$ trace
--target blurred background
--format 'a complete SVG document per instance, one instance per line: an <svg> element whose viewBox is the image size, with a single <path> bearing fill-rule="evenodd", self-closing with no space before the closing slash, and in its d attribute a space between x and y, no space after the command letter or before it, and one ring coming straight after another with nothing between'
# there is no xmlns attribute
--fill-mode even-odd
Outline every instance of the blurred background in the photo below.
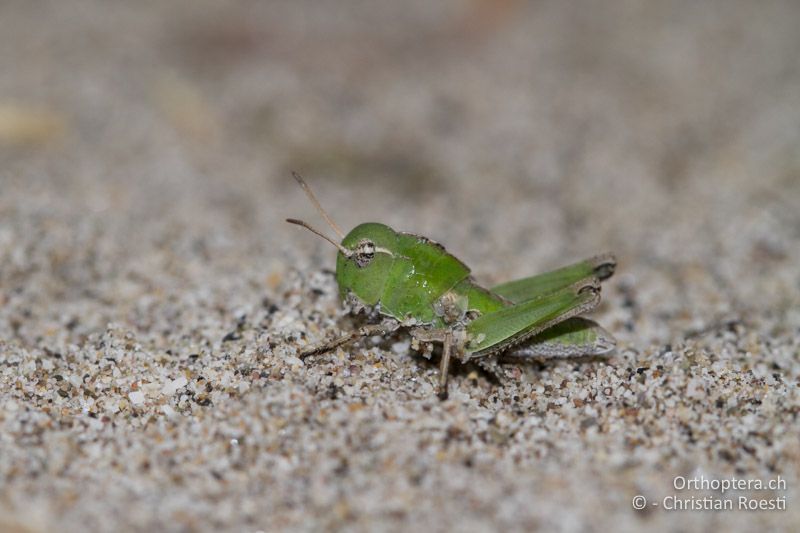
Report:
<svg viewBox="0 0 800 533"><path fill-rule="evenodd" d="M439 2L128 2L6 0L0 7L0 128L2 256L8 266L13 242L31 240L29 246L57 246L62 264L81 263L81 249L103 250L129 267L156 250L178 253L202 242L201 270L229 260L232 268L275 269L304 262L316 249L315 265L332 265L325 243L283 223L285 216L315 218L314 212L289 177L290 168L303 173L342 227L374 219L442 241L486 282L499 281L607 250L619 253L629 284L658 285L657 279L669 279L654 300L669 315L676 290L702 313L723 314L739 303L782 305L798 285L796 269L785 268L796 255L800 213L800 34L796 27L800 9L795 2L610 2L526 2L514 0L458 0ZM705 288L699 293L685 283L699 277Z"/></svg>
<svg viewBox="0 0 800 533"><path fill-rule="evenodd" d="M506 0L384 1L192 1L4 0L0 5L0 333L5 340L32 349L80 344L113 321L159 343L186 325L185 316L171 325L178 330L158 329L154 316L176 302L218 308L223 323L264 296L281 303L291 272L310 274L334 267L331 246L282 220L290 216L318 223L317 215L289 175L292 169L304 175L335 220L346 229L365 221L379 221L441 241L487 284L529 274L606 251L616 251L621 263L599 313L624 348L656 353L660 346L724 324L752 323L775 336L796 330L800 282L800 4L794 1L575 2Z"/></svg>

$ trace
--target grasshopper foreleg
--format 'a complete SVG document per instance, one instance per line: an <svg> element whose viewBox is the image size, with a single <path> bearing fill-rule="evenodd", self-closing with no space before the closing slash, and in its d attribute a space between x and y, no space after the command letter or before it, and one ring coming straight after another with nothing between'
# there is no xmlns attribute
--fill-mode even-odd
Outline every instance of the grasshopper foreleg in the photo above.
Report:
<svg viewBox="0 0 800 533"><path fill-rule="evenodd" d="M341 346L354 341L360 338L378 335L385 335L394 331L400 326L397 323L383 322L379 324L372 324L363 326L351 332L335 338L310 345L304 347L298 351L299 358L303 359L309 356L323 353L331 351Z"/></svg>

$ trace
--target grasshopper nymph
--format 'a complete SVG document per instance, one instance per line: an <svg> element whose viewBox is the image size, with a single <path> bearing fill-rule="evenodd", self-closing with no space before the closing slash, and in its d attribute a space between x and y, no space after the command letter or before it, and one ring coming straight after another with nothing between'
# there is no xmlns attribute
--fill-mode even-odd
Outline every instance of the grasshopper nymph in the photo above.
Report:
<svg viewBox="0 0 800 533"><path fill-rule="evenodd" d="M386 334L404 326L417 342L443 343L438 390L439 398L446 398L449 363L453 355L465 363L473 360L486 369L500 356L515 358L564 358L607 354L615 348L614 338L595 322L578 316L597 307L600 299L600 282L613 274L616 263L612 254L601 255L551 272L512 281L487 289L477 284L470 275L470 269L440 245L422 236L396 231L381 223L362 223L345 235L324 210L308 186L297 173L292 174L325 220L342 241L338 243L303 221L287 218L290 223L302 226L333 244L338 250L336 275L341 297L356 309L365 309L382 318L382 323L366 325L346 335L302 349L299 354L301 358L331 350L361 337Z"/></svg>

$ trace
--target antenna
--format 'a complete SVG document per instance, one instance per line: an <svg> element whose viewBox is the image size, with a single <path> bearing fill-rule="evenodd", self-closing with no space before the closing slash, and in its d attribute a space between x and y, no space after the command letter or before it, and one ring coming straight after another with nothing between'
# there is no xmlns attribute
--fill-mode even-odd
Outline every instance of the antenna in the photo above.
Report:
<svg viewBox="0 0 800 533"><path fill-rule="evenodd" d="M345 256L349 258L353 255L353 251L346 248L340 244L334 241L307 223L301 220L289 218L285 220L289 223L301 226L307 229L317 235L321 237L332 244Z"/></svg>
<svg viewBox="0 0 800 533"><path fill-rule="evenodd" d="M344 239L344 234L340 228L335 224L331 218L322 207L320 203L302 177L297 172L291 171L292 175L307 195L318 211L333 230L339 235L340 239ZM299 224L316 233L321 235L305 223ZM298 221L292 223L298 223Z"/></svg>

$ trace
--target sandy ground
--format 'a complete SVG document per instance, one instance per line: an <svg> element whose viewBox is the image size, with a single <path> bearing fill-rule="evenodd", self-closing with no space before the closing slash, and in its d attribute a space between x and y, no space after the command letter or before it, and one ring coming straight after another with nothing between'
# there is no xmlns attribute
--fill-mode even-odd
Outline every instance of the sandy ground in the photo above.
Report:
<svg viewBox="0 0 800 533"><path fill-rule="evenodd" d="M576 531L798 530L800 526L800 62L800 10L796 2L565 3L504 1L277 3L42 1L5 0L0 7L0 531L159 531L351 530ZM449 401L433 397L436 364L410 349L406 335L371 340L302 363L297 349L358 323L340 312L331 246L282 221L288 216L319 220L287 172L302 171L339 224L347 228L370 219L435 238L469 265L478 281L488 284L528 275L611 249L620 262L594 317L619 338L612 358L511 366L514 381L502 387L472 366L455 366ZM733 511L669 510L667 498L698 499L784 501L785 510ZM674 478L784 480L777 490L710 491L673 486ZM636 494L649 500L644 511L631 508Z"/></svg>

